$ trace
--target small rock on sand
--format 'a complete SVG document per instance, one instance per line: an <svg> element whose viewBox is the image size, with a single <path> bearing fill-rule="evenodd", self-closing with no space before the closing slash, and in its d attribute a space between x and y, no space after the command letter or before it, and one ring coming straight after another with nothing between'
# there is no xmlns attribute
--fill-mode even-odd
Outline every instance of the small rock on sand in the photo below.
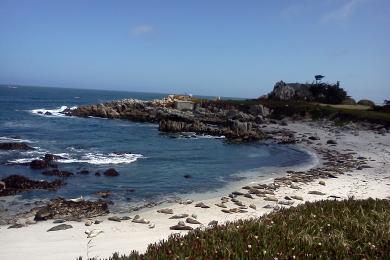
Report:
<svg viewBox="0 0 390 260"><path fill-rule="evenodd" d="M325 193L318 191L309 191L308 194L319 195L327 195Z"/></svg>
<svg viewBox="0 0 390 260"><path fill-rule="evenodd" d="M303 197L296 195L294 195L290 197L293 199L298 200L299 200L303 201Z"/></svg>
<svg viewBox="0 0 390 260"><path fill-rule="evenodd" d="M85 223L85 226L90 226L94 223L90 220L87 220Z"/></svg>
<svg viewBox="0 0 390 260"><path fill-rule="evenodd" d="M173 214L173 209L167 208L166 209L162 209L156 211L159 213L168 214Z"/></svg>
<svg viewBox="0 0 390 260"><path fill-rule="evenodd" d="M56 226L55 226L51 228L48 230L47 231L47 232L56 231L65 230L73 228L73 226L66 224L61 224Z"/></svg>
<svg viewBox="0 0 390 260"><path fill-rule="evenodd" d="M19 228L26 226L22 224L15 224L10 226L9 225L8 229Z"/></svg>
<svg viewBox="0 0 390 260"><path fill-rule="evenodd" d="M323 186L327 185L324 183L326 182L322 180L320 181L319 182L320 185L325 185Z"/></svg>
<svg viewBox="0 0 390 260"><path fill-rule="evenodd" d="M201 224L198 220L191 218L187 218L186 221L187 223L192 224Z"/></svg>
<svg viewBox="0 0 390 260"><path fill-rule="evenodd" d="M249 207L255 210L256 210L256 205L252 204L250 204Z"/></svg>
<svg viewBox="0 0 390 260"><path fill-rule="evenodd" d="M272 196L268 196L263 199L267 201L272 201L277 202L278 200L276 197Z"/></svg>
<svg viewBox="0 0 390 260"><path fill-rule="evenodd" d="M177 214L172 216L168 219L178 219L185 218L189 216L188 214Z"/></svg>
<svg viewBox="0 0 390 260"><path fill-rule="evenodd" d="M218 225L218 221L214 220L213 220L209 222L208 225L209 226L214 226Z"/></svg>
<svg viewBox="0 0 390 260"><path fill-rule="evenodd" d="M111 216L113 217L109 217L108 220L112 221L121 222L121 219L117 216Z"/></svg>

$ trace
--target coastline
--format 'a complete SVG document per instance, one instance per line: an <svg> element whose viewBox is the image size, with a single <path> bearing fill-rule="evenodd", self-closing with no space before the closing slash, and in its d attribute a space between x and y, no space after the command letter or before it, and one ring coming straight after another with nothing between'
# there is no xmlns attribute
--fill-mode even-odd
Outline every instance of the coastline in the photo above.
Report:
<svg viewBox="0 0 390 260"><path fill-rule="evenodd" d="M173 233L184 234L188 231L174 231L169 229L170 226L177 224L178 220L169 219L170 215L158 213L157 209L170 208L176 214L186 213L190 215L195 214L202 225L190 225L194 228L198 226L206 227L210 221L217 220L219 224L242 218L258 217L274 210L263 208L266 204L277 205L276 203L259 198L252 199L243 197L239 199L247 205L254 204L256 209L248 208L246 213L239 213L227 214L214 204L222 202L220 196L204 199L205 193L198 196L194 195L185 196L196 201L190 204L166 203L150 208L146 208L130 214L130 218L137 214L149 220L154 224L155 228L150 229L148 225L131 222L131 220L116 222L107 220L107 216L96 218L104 221L100 224L86 227L83 222L76 222L70 221L65 223L72 225L72 229L55 232L45 232L50 228L56 225L50 221L46 221L18 229L8 229L3 225L0 230L0 241L2 248L0 255L0 259L24 259L28 256L33 259L75 259L81 255L85 260L87 256L109 257L115 252L122 254L129 254L132 250L145 251L148 244L156 242L166 238ZM315 148L321 147L328 148L326 141L332 138L336 140L338 144L330 148L335 151L351 150L357 152L357 156L363 156L369 159L371 168L366 168L339 175L335 178L323 179L326 185L321 185L316 181L308 183L298 183L299 189L292 189L286 186L278 188L274 196L280 199L286 196L298 195L302 197L304 201L294 200L293 206L303 202L327 199L329 195L337 196L344 200L352 196L357 199L368 198L390 198L390 173L385 169L389 166L390 152L390 136L377 134L372 132L362 131L357 134L353 131L341 131L322 123L301 123L292 123L287 126L272 125L268 127L273 128L290 130L300 133L314 133L321 138L316 144L301 143L296 146L315 152ZM87 250L87 244L89 240L84 232L88 229L98 229L104 232L92 240L93 247ZM318 161L314 164L295 167L294 171L304 171L318 167L323 163L321 156L317 152ZM230 192L241 189L243 184L254 185L245 180L239 182L235 182L224 189L226 195ZM211 208L193 207L200 200ZM326 196L307 194L313 190L324 192ZM284 172L292 167L284 167L279 169L280 173ZM275 177L280 176L276 172Z"/></svg>

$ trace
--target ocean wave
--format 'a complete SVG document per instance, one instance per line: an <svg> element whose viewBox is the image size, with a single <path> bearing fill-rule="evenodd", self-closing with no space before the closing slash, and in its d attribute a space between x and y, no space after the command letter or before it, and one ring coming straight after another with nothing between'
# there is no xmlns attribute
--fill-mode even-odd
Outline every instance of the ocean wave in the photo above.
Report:
<svg viewBox="0 0 390 260"><path fill-rule="evenodd" d="M79 158L73 158L67 153L59 153L54 155L63 157L64 159L57 160L57 162L66 164L71 163L84 163L96 165L120 164L129 164L134 162L141 158L145 158L142 154L122 153L111 153L107 154L97 153L88 153L84 155ZM8 160L8 163L15 164L19 164L28 163L36 159L42 159L42 157L30 157L28 158L21 158L12 160Z"/></svg>
<svg viewBox="0 0 390 260"><path fill-rule="evenodd" d="M112 153L105 155L101 153L88 153L84 155L79 159L73 158L62 159L58 160L58 162L65 163L85 163L97 165L112 164L127 164L132 163L136 161L141 158L145 158L144 156L140 154L124 153L119 154L117 153ZM64 157L66 157L65 155L64 153Z"/></svg>
<svg viewBox="0 0 390 260"><path fill-rule="evenodd" d="M6 137L2 136L4 137L0 137L0 143L5 143L9 142L16 143L33 143L33 142L27 139L18 138L10 137Z"/></svg>
<svg viewBox="0 0 390 260"><path fill-rule="evenodd" d="M42 116L57 117L61 116L59 117L65 116L64 111L69 108L71 110L73 110L77 108L77 106L70 107L66 106L62 106L55 109L43 109L45 108L38 109L34 109L30 111L31 113Z"/></svg>

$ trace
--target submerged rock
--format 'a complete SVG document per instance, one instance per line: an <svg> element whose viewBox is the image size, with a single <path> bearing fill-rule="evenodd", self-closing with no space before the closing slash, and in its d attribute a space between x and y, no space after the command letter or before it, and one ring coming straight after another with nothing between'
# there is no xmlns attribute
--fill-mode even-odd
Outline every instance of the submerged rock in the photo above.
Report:
<svg viewBox="0 0 390 260"><path fill-rule="evenodd" d="M2 180L4 184L5 188L0 190L0 196L5 196L14 195L21 192L29 190L38 189L56 189L64 185L63 181L59 180L55 180L51 182L40 180L42 181L39 181L31 180L23 176L17 175L12 175L5 178Z"/></svg>
<svg viewBox="0 0 390 260"><path fill-rule="evenodd" d="M119 176L119 173L113 168L111 168L107 170L104 172L105 177L106 176L115 177L115 176Z"/></svg>
<svg viewBox="0 0 390 260"><path fill-rule="evenodd" d="M6 142L4 143L0 143L0 150L33 150L35 149L31 147L25 143L21 142Z"/></svg>
<svg viewBox="0 0 390 260"><path fill-rule="evenodd" d="M43 175L50 176L65 177L69 177L75 175L72 172L59 170L60 169L52 169L50 170L49 170L42 172Z"/></svg>

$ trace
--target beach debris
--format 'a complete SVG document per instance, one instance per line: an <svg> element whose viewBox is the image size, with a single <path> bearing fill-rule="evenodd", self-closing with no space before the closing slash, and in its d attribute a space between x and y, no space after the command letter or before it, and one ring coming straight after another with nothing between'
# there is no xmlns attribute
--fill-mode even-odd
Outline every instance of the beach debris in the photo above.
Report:
<svg viewBox="0 0 390 260"><path fill-rule="evenodd" d="M142 218L138 215L136 215L132 221L132 222L136 223L145 224L149 224L150 222L150 221L144 218Z"/></svg>
<svg viewBox="0 0 390 260"><path fill-rule="evenodd" d="M171 230L192 230L193 228L189 226L185 225L186 224L182 221L179 221L178 224L170 227Z"/></svg>
<svg viewBox="0 0 390 260"><path fill-rule="evenodd" d="M108 217L108 220L117 222L121 222L121 219L117 216L110 216L112 217Z"/></svg>
<svg viewBox="0 0 390 260"><path fill-rule="evenodd" d="M169 214L173 214L173 209L167 208L163 209L157 210L158 213Z"/></svg>
<svg viewBox="0 0 390 260"><path fill-rule="evenodd" d="M327 195L325 193L318 191L309 191L308 194L319 195Z"/></svg>
<svg viewBox="0 0 390 260"><path fill-rule="evenodd" d="M193 224L201 224L198 220L194 219L189 217L189 218L186 219L186 223Z"/></svg>
<svg viewBox="0 0 390 260"><path fill-rule="evenodd" d="M147 226L151 229L155 228L155 224L153 223L151 223Z"/></svg>
<svg viewBox="0 0 390 260"><path fill-rule="evenodd" d="M104 231L98 229L94 229L90 231L91 230L86 229L88 230L85 230L85 234L87 234L87 238L93 238L104 232Z"/></svg>
<svg viewBox="0 0 390 260"><path fill-rule="evenodd" d="M211 208L202 202L199 203L198 202L195 206L195 207L206 208Z"/></svg>
<svg viewBox="0 0 390 260"><path fill-rule="evenodd" d="M325 185L323 186L327 185L324 183L326 182L322 180L320 181L319 182L320 185Z"/></svg>
<svg viewBox="0 0 390 260"><path fill-rule="evenodd" d="M255 210L257 209L256 205L252 204L250 204L249 207Z"/></svg>
<svg viewBox="0 0 390 260"><path fill-rule="evenodd" d="M297 200L299 200L303 201L303 197L296 195L292 195L291 198Z"/></svg>
<svg viewBox="0 0 390 260"><path fill-rule="evenodd" d="M177 214L172 216L168 219L178 219L185 218L189 216L189 214Z"/></svg>
<svg viewBox="0 0 390 260"><path fill-rule="evenodd" d="M208 225L209 226L217 226L218 225L218 221L214 220L213 220L209 222Z"/></svg>
<svg viewBox="0 0 390 260"><path fill-rule="evenodd" d="M272 201L277 202L278 200L276 197L272 196L268 196L263 199L266 201Z"/></svg>
<svg viewBox="0 0 390 260"><path fill-rule="evenodd" d="M55 226L47 230L47 232L56 231L65 230L73 228L73 226L71 225L65 224L62 224Z"/></svg>

